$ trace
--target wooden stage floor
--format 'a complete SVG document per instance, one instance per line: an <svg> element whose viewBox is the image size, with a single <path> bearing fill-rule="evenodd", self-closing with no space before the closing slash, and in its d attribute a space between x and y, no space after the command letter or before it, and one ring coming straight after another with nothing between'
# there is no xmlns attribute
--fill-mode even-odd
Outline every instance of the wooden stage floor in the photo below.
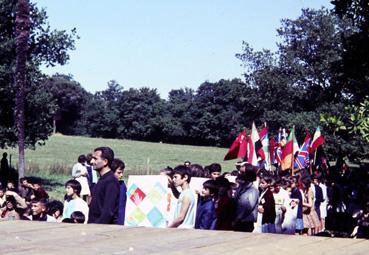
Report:
<svg viewBox="0 0 369 255"><path fill-rule="evenodd" d="M181 254L187 255L192 254L202 255L209 254L239 254L246 255L271 254L292 255L309 254L313 255L322 254L340 254L344 255L351 254L369 254L369 240L361 239L350 239L319 237L305 237L285 235L245 233L235 232L178 229L130 228L114 225L89 225L65 224L23 221L8 221L0 223L0 254L61 254L65 255L74 254Z"/></svg>

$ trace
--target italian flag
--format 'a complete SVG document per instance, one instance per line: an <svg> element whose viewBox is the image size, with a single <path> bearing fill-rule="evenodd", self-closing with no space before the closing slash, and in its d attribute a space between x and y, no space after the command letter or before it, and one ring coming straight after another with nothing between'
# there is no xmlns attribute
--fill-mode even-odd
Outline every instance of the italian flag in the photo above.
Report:
<svg viewBox="0 0 369 255"><path fill-rule="evenodd" d="M318 126L314 134L313 139L310 146L309 151L311 153L315 151L318 147L325 143L325 139L324 138L321 134L320 128Z"/></svg>

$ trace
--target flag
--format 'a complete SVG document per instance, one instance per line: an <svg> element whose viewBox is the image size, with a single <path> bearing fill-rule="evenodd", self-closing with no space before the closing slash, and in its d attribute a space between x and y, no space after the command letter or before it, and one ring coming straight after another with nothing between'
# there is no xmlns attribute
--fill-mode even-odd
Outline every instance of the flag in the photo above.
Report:
<svg viewBox="0 0 369 255"><path fill-rule="evenodd" d="M260 139L259 134L257 130L254 122L253 121L251 133L251 137L249 138L248 147L248 163L254 166L258 166L258 162L257 153L262 147L262 145Z"/></svg>
<svg viewBox="0 0 369 255"><path fill-rule="evenodd" d="M276 142L272 135L269 142L269 156L271 164L273 164L277 163L276 161L275 152L276 146Z"/></svg>
<svg viewBox="0 0 369 255"><path fill-rule="evenodd" d="M282 160L282 148L280 144L277 144L275 151L275 159L277 164L278 162L278 165L280 165Z"/></svg>
<svg viewBox="0 0 369 255"><path fill-rule="evenodd" d="M309 133L307 133L303 143L295 159L294 164L294 168L299 169L303 169L309 165L309 149L311 138Z"/></svg>
<svg viewBox="0 0 369 255"><path fill-rule="evenodd" d="M264 153L260 153L261 158L264 160L265 160L265 169L267 170L271 170L271 166L270 148L268 132L266 127L265 127L260 131L259 135L262 145L262 152Z"/></svg>
<svg viewBox="0 0 369 255"><path fill-rule="evenodd" d="M284 170L291 169L293 166L294 154L295 140L296 140L294 132L294 128L293 127L288 137L286 144L283 149L282 151L281 160L281 169Z"/></svg>
<svg viewBox="0 0 369 255"><path fill-rule="evenodd" d="M243 130L234 141L226 154L224 158L224 160L229 160L238 158L242 158L246 156L247 143L246 141L247 135L245 130Z"/></svg>
<svg viewBox="0 0 369 255"><path fill-rule="evenodd" d="M314 134L309 150L310 153L312 153L320 146L325 143L325 139L324 138L321 134L320 129L318 126Z"/></svg>

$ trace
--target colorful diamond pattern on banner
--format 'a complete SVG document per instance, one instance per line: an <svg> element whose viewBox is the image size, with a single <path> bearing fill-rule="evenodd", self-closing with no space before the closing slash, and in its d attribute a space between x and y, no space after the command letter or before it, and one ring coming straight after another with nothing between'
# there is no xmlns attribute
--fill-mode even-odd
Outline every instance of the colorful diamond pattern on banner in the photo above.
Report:
<svg viewBox="0 0 369 255"><path fill-rule="evenodd" d="M129 216L127 219L127 224L131 226L136 226L138 225L145 220L146 216L144 212L138 207L137 206Z"/></svg>
<svg viewBox="0 0 369 255"><path fill-rule="evenodd" d="M128 193L129 194L129 198L136 204L134 205L139 205L146 196L146 194L139 188L135 185L134 186L133 184Z"/></svg>
<svg viewBox="0 0 369 255"><path fill-rule="evenodd" d="M156 204L160 202L163 198L163 197L166 193L167 192L160 183L156 183L154 187L151 189L147 195L147 197L151 202L152 204Z"/></svg>
<svg viewBox="0 0 369 255"><path fill-rule="evenodd" d="M147 218L154 228L155 227L161 227L165 226L166 222L165 218L161 212L155 207L148 213Z"/></svg>

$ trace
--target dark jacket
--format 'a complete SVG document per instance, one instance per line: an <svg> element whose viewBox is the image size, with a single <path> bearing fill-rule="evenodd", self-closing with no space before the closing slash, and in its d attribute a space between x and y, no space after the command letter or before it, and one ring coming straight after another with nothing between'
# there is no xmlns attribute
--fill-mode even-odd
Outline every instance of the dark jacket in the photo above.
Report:
<svg viewBox="0 0 369 255"><path fill-rule="evenodd" d="M270 190L269 187L266 192L260 198L259 206L260 205L263 207L264 211L262 215L262 224L270 223L274 224L276 216L275 206L275 202L273 194Z"/></svg>
<svg viewBox="0 0 369 255"><path fill-rule="evenodd" d="M236 210L234 201L226 194L224 195L219 197L217 204L216 211L216 224L215 229L218 230L233 230L232 224L235 216L235 210Z"/></svg>
<svg viewBox="0 0 369 255"><path fill-rule="evenodd" d="M120 190L119 201L118 218L117 223L120 225L124 225L125 219L125 213L127 194L127 189L124 181L121 181L120 184Z"/></svg>
<svg viewBox="0 0 369 255"><path fill-rule="evenodd" d="M258 189L254 187L253 183L252 182L250 183L242 184L237 190L235 199L236 201L236 214L234 223L256 222L257 218L257 207L258 203L259 193Z"/></svg>
<svg viewBox="0 0 369 255"><path fill-rule="evenodd" d="M195 225L195 229L214 229L215 225L216 218L215 207L214 202L212 198L210 198L205 200L201 199L198 200L198 204L197 208Z"/></svg>
<svg viewBox="0 0 369 255"><path fill-rule="evenodd" d="M92 198L89 210L89 216L88 223L111 224L117 224L118 213L119 199L120 189L118 180L115 177L113 172L110 171L101 176L93 191Z"/></svg>

